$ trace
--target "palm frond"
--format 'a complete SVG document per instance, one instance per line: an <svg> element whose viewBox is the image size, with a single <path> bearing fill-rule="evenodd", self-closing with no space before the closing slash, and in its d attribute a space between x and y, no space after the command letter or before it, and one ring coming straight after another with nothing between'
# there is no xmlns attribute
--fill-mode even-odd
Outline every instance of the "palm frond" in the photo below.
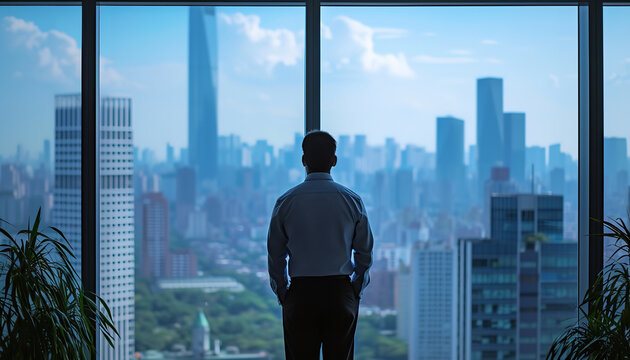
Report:
<svg viewBox="0 0 630 360"><path fill-rule="evenodd" d="M101 333L111 347L115 337L119 335L113 323L111 312L104 300L96 295L86 293L71 260L75 258L70 244L62 231L51 227L52 233L59 237L54 238L40 231L41 221L41 208L31 226L29 221L26 229L17 231L14 235L0 226L0 235L9 241L0 242L0 279L4 279L4 288L0 295L0 359L85 359L95 352L95 335L88 323L93 320L97 320ZM92 301L92 297L98 302Z"/></svg>

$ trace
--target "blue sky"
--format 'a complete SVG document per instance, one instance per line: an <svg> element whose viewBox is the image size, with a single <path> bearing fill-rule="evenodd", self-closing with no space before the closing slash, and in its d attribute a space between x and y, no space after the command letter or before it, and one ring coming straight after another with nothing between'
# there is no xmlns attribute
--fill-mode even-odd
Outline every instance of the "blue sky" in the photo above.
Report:
<svg viewBox="0 0 630 360"><path fill-rule="evenodd" d="M322 128L336 134L366 132L370 143L382 143L385 137L393 136L402 144L412 143L433 149L435 145L435 117L449 114L464 119L467 146L475 142L475 78L486 76L504 77L504 110L527 113L527 144L546 146L560 141L564 150L577 157L577 11L575 7L466 7L356 8L332 7L322 9ZM276 146L292 142L294 132L303 130L304 66L304 8L220 7L217 21L219 44L219 133L238 133L248 142L264 137ZM162 157L166 141L178 148L187 145L187 7L105 7L101 9L101 93L133 97L135 145L152 148ZM53 138L53 94L79 91L80 8L72 7L0 7L0 51L4 60L0 70L0 103L3 134L0 155L14 154L17 143L32 144L31 153L41 151L43 138ZM627 41L629 10L617 7L605 11L606 132L628 136L629 86L630 45Z"/></svg>

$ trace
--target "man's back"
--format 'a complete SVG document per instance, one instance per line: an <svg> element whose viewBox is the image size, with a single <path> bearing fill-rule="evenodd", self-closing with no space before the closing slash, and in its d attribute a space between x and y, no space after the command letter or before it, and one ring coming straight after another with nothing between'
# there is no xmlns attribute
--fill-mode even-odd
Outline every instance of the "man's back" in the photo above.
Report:
<svg viewBox="0 0 630 360"><path fill-rule="evenodd" d="M350 190L341 185L334 182L329 174L323 173L313 173L308 175L304 182L290 190L278 199L278 215L284 226L284 230L288 239L287 246L290 255L289 266L289 276L308 276L349 275L353 273L354 268L351 262L352 250L352 242L356 227L365 213L360 197Z"/></svg>

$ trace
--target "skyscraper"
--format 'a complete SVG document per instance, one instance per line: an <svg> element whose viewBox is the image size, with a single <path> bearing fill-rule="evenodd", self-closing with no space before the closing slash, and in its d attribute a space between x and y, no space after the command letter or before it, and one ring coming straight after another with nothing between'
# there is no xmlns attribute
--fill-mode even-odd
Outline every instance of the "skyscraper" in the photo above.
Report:
<svg viewBox="0 0 630 360"><path fill-rule="evenodd" d="M174 147L168 143L167 142L166 149L166 160L167 164L172 165L175 161L174 151Z"/></svg>
<svg viewBox="0 0 630 360"><path fill-rule="evenodd" d="M81 96L77 95L55 95L55 128L54 189L53 224L61 230L68 240L77 258L72 259L76 272L81 274L81 190Z"/></svg>
<svg viewBox="0 0 630 360"><path fill-rule="evenodd" d="M525 113L504 113L504 162L507 167L509 167L511 176L520 186L524 186L525 178L525 136L526 120Z"/></svg>
<svg viewBox="0 0 630 360"><path fill-rule="evenodd" d="M46 167L46 168L50 168L51 162L51 143L49 139L45 139L44 142L43 155L43 159L42 159Z"/></svg>
<svg viewBox="0 0 630 360"><path fill-rule="evenodd" d="M561 150L561 146L558 142L558 144L553 144L549 146L549 167L548 165L549 171L550 171L556 168L564 168L564 158Z"/></svg>
<svg viewBox="0 0 630 360"><path fill-rule="evenodd" d="M114 325L121 336L114 339L114 348L110 347L103 337L99 340L98 358L120 360L133 358L134 352L134 190L132 181L133 171L133 142L131 118L131 98L103 97L101 103L99 154L99 215L100 220L99 243L99 294L110 306ZM81 244L81 109L81 95L59 95L55 97L55 204L53 210L53 221L64 233L73 247L77 260L75 264L77 270L80 274Z"/></svg>
<svg viewBox="0 0 630 360"><path fill-rule="evenodd" d="M459 242L459 320L461 331L459 338L460 359L488 358L499 359L540 359L544 357L553 339L577 313L577 243L564 241L562 237L563 196L547 195L516 194L492 196L491 239L466 239Z"/></svg>
<svg viewBox="0 0 630 360"><path fill-rule="evenodd" d="M394 138L388 137L385 142L385 169L392 170L396 167L399 149L399 146L396 142Z"/></svg>
<svg viewBox="0 0 630 360"><path fill-rule="evenodd" d="M627 144L626 138L618 137L604 137L604 164L605 164L604 178L605 192L610 195L622 196L624 195L628 185L628 167Z"/></svg>
<svg viewBox="0 0 630 360"><path fill-rule="evenodd" d="M465 175L464 172L464 122L463 120L448 116L449 117L437 117L437 130L436 134L437 138L436 145L437 150L436 159L437 180L444 181L459 179L463 179Z"/></svg>
<svg viewBox="0 0 630 360"><path fill-rule="evenodd" d="M477 125L478 177L479 193L483 195L483 187L485 183L490 177L490 171L492 167L499 165L503 162L504 133L503 118L503 79L499 78L481 78L477 80Z"/></svg>
<svg viewBox="0 0 630 360"><path fill-rule="evenodd" d="M110 306L115 326L121 336L114 341L114 349L109 346L103 338L100 342L100 358L120 360L133 358L134 352L134 200L134 191L132 179L134 166L133 159L133 141L131 111L131 98L103 97L101 101L100 152L99 164L100 168L100 280L100 295Z"/></svg>
<svg viewBox="0 0 630 360"><path fill-rule="evenodd" d="M539 146L531 146L526 148L526 165L525 167L526 177L529 182L534 181L535 185L539 184L541 180L545 178L546 168L546 148ZM533 170L534 179L532 179L532 172Z"/></svg>
<svg viewBox="0 0 630 360"><path fill-rule="evenodd" d="M177 168L176 175L176 193L175 191L176 202L175 206L177 229L180 234L185 234L188 227L189 217L191 213L195 210L196 190L196 185L195 172L194 168L188 166Z"/></svg>
<svg viewBox="0 0 630 360"><path fill-rule="evenodd" d="M415 205L414 197L413 180L413 171L410 169L397 169L395 172L395 205L397 209L401 209L406 207Z"/></svg>
<svg viewBox="0 0 630 360"><path fill-rule="evenodd" d="M189 121L188 136L188 163L194 167L200 181L215 179L217 175L218 153L217 106L217 89L218 73L216 15L214 7L191 6L189 15L189 66L188 83L189 87L188 100Z"/></svg>
<svg viewBox="0 0 630 360"><path fill-rule="evenodd" d="M455 199L463 188L465 181L464 154L464 121L453 117L448 117L438 117L436 126L437 130L436 134L437 138L436 145L436 169L438 184L440 191L440 202L443 210L453 212L453 204Z"/></svg>
<svg viewBox="0 0 630 360"><path fill-rule="evenodd" d="M148 278L158 278L169 277L171 273L170 269L169 244L169 205L167 200L161 192L149 192L142 195L142 264L143 275Z"/></svg>
<svg viewBox="0 0 630 360"><path fill-rule="evenodd" d="M408 319L400 319L410 322L409 349L409 359L416 360L431 360L456 359L457 339L457 300L456 296L457 282L457 264L456 257L457 253L453 248L442 245L434 245L436 246L417 249L412 253L411 270L411 313Z"/></svg>

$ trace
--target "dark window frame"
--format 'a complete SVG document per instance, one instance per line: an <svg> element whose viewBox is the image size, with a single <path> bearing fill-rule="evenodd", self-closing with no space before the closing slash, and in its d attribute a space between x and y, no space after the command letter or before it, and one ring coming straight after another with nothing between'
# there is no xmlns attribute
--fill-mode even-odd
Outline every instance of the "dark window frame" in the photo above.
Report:
<svg viewBox="0 0 630 360"><path fill-rule="evenodd" d="M5 1L0 6L38 6L65 5L82 7L81 85L82 119L81 149L82 153L81 202L82 209L93 209L94 212L82 211L81 221L82 241L82 280L87 290L96 294L98 283L98 202L98 176L97 159L99 90L98 78L99 20L99 6L148 5L171 5L176 6L199 5L230 6L296 6L305 7L306 20L305 25L306 42L305 47L305 107L304 128L306 132L320 128L320 48L320 15L322 6L574 6L578 14L578 90L579 166L578 247L578 294L581 298L603 267L603 237L587 235L603 233L603 225L590 219L603 219L603 149L604 121L603 100L603 6L630 4L627 0L528 0L490 0L486 1L454 0L300 0L267 0L263 1L247 0L234 0L214 1L192 0L179 1L167 0L58 0L54 1ZM98 324L92 322L91 326L94 330Z"/></svg>

